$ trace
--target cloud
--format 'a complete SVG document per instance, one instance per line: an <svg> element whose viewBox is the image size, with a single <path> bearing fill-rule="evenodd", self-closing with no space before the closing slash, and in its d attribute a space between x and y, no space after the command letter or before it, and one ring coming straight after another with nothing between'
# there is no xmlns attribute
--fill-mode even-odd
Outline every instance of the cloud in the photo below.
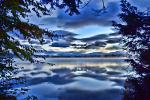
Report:
<svg viewBox="0 0 150 100"><path fill-rule="evenodd" d="M91 37L79 39L80 40L86 42L92 42L96 41L103 40L107 39L108 35L106 34L98 34L100 35L96 35Z"/></svg>
<svg viewBox="0 0 150 100"><path fill-rule="evenodd" d="M77 39L75 38L74 37L78 34L75 34L75 33L63 30L56 30L52 32L56 37L51 38L56 41L57 40L58 41L63 39L64 40L69 41L67 42L71 42Z"/></svg>
<svg viewBox="0 0 150 100"><path fill-rule="evenodd" d="M93 36L86 38L84 38L78 39L74 37L78 35L75 33L63 30L57 30L53 32L55 33L54 34L59 36L61 36L55 39L54 40L50 45L52 47L67 48L72 48L81 50L82 48L82 50L85 49L98 49L104 47L102 48L106 47L107 44L119 43L121 39L119 38L117 33L103 34L101 34ZM120 48L114 47L108 47L105 49L110 50L118 49Z"/></svg>
<svg viewBox="0 0 150 100"><path fill-rule="evenodd" d="M120 11L120 0L103 0L105 1L105 5L107 9L106 8L106 13L103 13L98 16L95 15L97 15L92 9L98 10L102 8L102 4L101 0L91 0L91 1L86 7L79 9L79 10L81 14L72 16L69 16L64 10L60 9L54 10L53 13L55 13L51 16L44 17L40 22L44 22L45 24L49 26L51 25L54 26L54 25L59 27L57 28L69 28L73 29L76 28L80 28L89 25L109 26L113 25L112 24L111 21L114 20L118 21L118 17L117 16ZM149 0L143 0L142 2L139 0L131 0L133 1L128 1L130 2L136 6L138 6L140 8L145 9L145 7L149 7L150 3ZM49 28L50 29L52 27L49 27ZM37 24L37 21L36 22Z"/></svg>
<svg viewBox="0 0 150 100"><path fill-rule="evenodd" d="M62 42L58 41L60 42L55 42L50 45L50 46L55 47L60 47L65 48L70 46L70 43L68 42Z"/></svg>
<svg viewBox="0 0 150 100"><path fill-rule="evenodd" d="M104 13L99 16L98 17L92 9L98 10L102 8L102 2L99 0L92 0L87 6L81 9L80 8L80 13L82 14L71 16L70 16L61 9L56 9L58 10L54 11L55 16L53 17L49 17L41 18L43 19L39 22L44 22L46 24L56 25L60 28L79 28L90 25L108 26L110 26L112 25L111 21L117 18L117 15L119 11L119 2L117 1L108 0L106 3L107 9L106 8L106 13Z"/></svg>
<svg viewBox="0 0 150 100"><path fill-rule="evenodd" d="M111 52L107 53L103 52L98 52L94 51L96 52L84 53L86 52L71 51L65 52L61 51L59 52L51 52L46 54L46 55L56 57L86 57L84 56L89 57L103 56L124 56L125 54L125 52L119 51Z"/></svg>
<svg viewBox="0 0 150 100"><path fill-rule="evenodd" d="M104 47L106 46L106 42L96 41L94 44L95 46Z"/></svg>
<svg viewBox="0 0 150 100"><path fill-rule="evenodd" d="M98 41L96 41L92 43L80 44L72 44L73 47L79 49L99 49L101 47L105 47L106 45L106 43L104 42Z"/></svg>
<svg viewBox="0 0 150 100"><path fill-rule="evenodd" d="M106 43L105 42L97 41L96 42L88 44L85 48L86 49L97 49L101 47L105 47L106 45Z"/></svg>
<svg viewBox="0 0 150 100"><path fill-rule="evenodd" d="M102 6L101 0L91 0L91 1L87 6L82 9L79 9L81 14L77 15L70 16L61 9L57 9L52 13L55 13L51 16L45 16L41 18L32 17L33 22L43 28L47 28L48 30L52 30L54 34L58 35L58 37L53 37L53 41L51 43L51 39L47 38L47 42L45 42L49 44L45 46L47 50L56 51L58 52L54 54L60 55L79 54L83 53L96 52L98 53L103 52L110 52L118 50L120 50L120 46L115 45L117 42L117 44L121 42L121 38L118 33L112 33L115 31L110 29L112 24L111 21L113 20L117 22L119 22L118 18L117 16L120 11L120 0L104 0L107 8L105 13L98 14L91 9L97 10L101 10ZM139 0L127 0L129 1L136 6L140 6L142 10L147 6L145 5L149 6L150 4L149 0L142 0L142 2ZM73 42L78 41L75 43Z"/></svg>
<svg viewBox="0 0 150 100"><path fill-rule="evenodd" d="M78 41L80 41L84 43L85 44L79 44L78 43L76 44L71 45L75 48L82 49L80 48L85 49L97 49L102 47L106 47L107 44L111 44L120 43L121 39L118 33L112 33L108 34L101 34L93 36L86 38L78 39ZM116 46L112 47L107 47L107 50L121 49L119 47L117 48L117 46L115 47Z"/></svg>
<svg viewBox="0 0 150 100"><path fill-rule="evenodd" d="M104 48L107 50L117 50L121 49L121 47L114 45L112 46Z"/></svg>
<svg viewBox="0 0 150 100"><path fill-rule="evenodd" d="M123 40L120 38L108 38L108 40L106 42L110 44L119 43Z"/></svg>
<svg viewBox="0 0 150 100"><path fill-rule="evenodd" d="M55 30L57 31L53 31L53 34L57 36L55 37L53 37L52 40L53 40L50 45L52 47L62 47L63 48L70 47L71 42L72 42L77 39L73 37L77 35L77 34L67 31L63 30Z"/></svg>
<svg viewBox="0 0 150 100"><path fill-rule="evenodd" d="M53 31L53 34L57 35L56 34L58 35L67 36L76 36L78 34L75 33L63 30L57 30Z"/></svg>
<svg viewBox="0 0 150 100"><path fill-rule="evenodd" d="M111 26L112 25L112 21L110 20L102 19L98 19L94 18L96 19L88 18L90 19L86 18L83 20L70 21L63 23L65 24L61 27L68 28L76 28L83 27L89 25L94 25L107 26Z"/></svg>
<svg viewBox="0 0 150 100"><path fill-rule="evenodd" d="M109 36L119 36L120 34L116 32L114 33L110 33Z"/></svg>
<svg viewBox="0 0 150 100"><path fill-rule="evenodd" d="M83 27L88 25L92 25L107 26L112 26L112 20L116 19L117 15L119 11L118 4L119 6L118 2L109 2L107 6L107 10L106 13L101 14L103 15L97 16L96 16L94 11L91 9L100 9L102 8L98 5L97 4L96 2L98 2L97 0L92 2L94 2L94 4L88 5L86 8L86 9L81 10L81 15L71 17L71 18L65 14L60 13L58 19L59 17L59 19L64 21L64 25L63 23L62 27L67 28L78 28Z"/></svg>

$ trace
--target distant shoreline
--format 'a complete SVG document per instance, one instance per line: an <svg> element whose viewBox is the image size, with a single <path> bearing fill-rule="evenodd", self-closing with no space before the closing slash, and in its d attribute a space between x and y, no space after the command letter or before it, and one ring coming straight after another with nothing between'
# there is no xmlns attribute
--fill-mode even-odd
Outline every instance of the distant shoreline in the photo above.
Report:
<svg viewBox="0 0 150 100"><path fill-rule="evenodd" d="M39 55L36 55L36 57L40 57L51 58L128 58L125 56L45 56L41 55L43 56Z"/></svg>
<svg viewBox="0 0 150 100"><path fill-rule="evenodd" d="M83 58L85 59L88 58L86 59L91 58L98 58L103 59L101 58L108 59L129 59L126 57L45 57L48 58L67 58L65 59L74 58Z"/></svg>
<svg viewBox="0 0 150 100"><path fill-rule="evenodd" d="M125 57L128 58L125 56L56 56L42 55L36 55L34 56L39 57L52 58L120 58Z"/></svg>
<svg viewBox="0 0 150 100"><path fill-rule="evenodd" d="M127 57L123 57L119 56L121 57L45 57L45 59L129 59ZM39 57L36 59L38 59L42 58L43 60L43 57ZM15 57L15 59L20 59L17 57Z"/></svg>

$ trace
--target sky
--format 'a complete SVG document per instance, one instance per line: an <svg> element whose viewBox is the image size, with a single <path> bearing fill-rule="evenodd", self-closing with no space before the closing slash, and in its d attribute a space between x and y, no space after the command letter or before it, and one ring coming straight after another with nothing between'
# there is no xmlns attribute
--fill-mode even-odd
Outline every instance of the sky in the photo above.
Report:
<svg viewBox="0 0 150 100"><path fill-rule="evenodd" d="M121 48L122 45L120 44L121 38L122 37L118 34L116 32L112 26L112 21L115 21L120 22L120 21L117 16L121 10L120 9L120 0L104 0L105 2L106 10L100 13L96 13L95 11L102 9L102 1L100 0L91 0L87 6L81 5L81 9L79 9L80 13L79 15L75 15L71 16L66 13L64 9L57 9L53 11L52 12L51 16L42 16L41 18L35 17L34 13L30 19L31 23L37 24L38 25L42 28L50 30L54 32L54 34L63 34L64 36L63 38L55 39L49 44L48 45L44 45L43 48L49 51L60 52L66 52L91 53L95 53L93 52L100 53L106 53L115 52L117 51L124 52ZM146 7L149 7L150 3L149 0L129 0L131 4L132 4L138 7L142 10L146 10ZM86 2L89 0L83 0Z"/></svg>

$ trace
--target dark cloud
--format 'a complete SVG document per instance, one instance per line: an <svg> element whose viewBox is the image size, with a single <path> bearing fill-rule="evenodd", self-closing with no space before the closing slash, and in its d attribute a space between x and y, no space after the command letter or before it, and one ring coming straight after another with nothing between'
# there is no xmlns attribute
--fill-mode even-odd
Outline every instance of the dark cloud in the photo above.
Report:
<svg viewBox="0 0 150 100"><path fill-rule="evenodd" d="M68 42L64 43L59 42L55 42L53 43L49 46L54 47L60 47L65 48L70 46L70 44Z"/></svg>
<svg viewBox="0 0 150 100"><path fill-rule="evenodd" d="M111 26L112 25L112 21L111 20L103 19L94 19L90 18L88 19L86 18L82 20L72 21L67 22L62 26L65 28L77 28L89 25L94 25L107 26Z"/></svg>
<svg viewBox="0 0 150 100"><path fill-rule="evenodd" d="M75 33L63 30L57 30L52 32L56 37L53 37L53 40L55 40L59 41L61 39L68 41L69 42L71 42L77 39L74 37L78 34L75 34Z"/></svg>
<svg viewBox="0 0 150 100"><path fill-rule="evenodd" d="M101 47L105 47L106 45L106 43L105 42L97 41L93 43L89 43L85 48L86 49L97 49Z"/></svg>
<svg viewBox="0 0 150 100"><path fill-rule="evenodd" d="M76 16L71 16L71 17L60 10L58 14L58 19L62 21L61 22L59 26L58 24L59 27L70 28L78 28L83 27L88 25L92 25L107 26L111 26L112 24L112 20L115 20L117 17L117 15L119 11L119 2L109 2L107 5L106 13L103 13L100 15L98 17L92 9L98 10L102 8L101 6L101 2L98 1L100 0L94 0L93 2L86 7L85 8L80 10L81 14ZM63 21L63 25L62 23Z"/></svg>
<svg viewBox="0 0 150 100"><path fill-rule="evenodd" d="M115 43L119 43L123 40L120 38L108 38L109 39L105 42L112 44Z"/></svg>
<svg viewBox="0 0 150 100"><path fill-rule="evenodd" d="M63 48L70 47L71 42L77 39L73 37L77 35L77 34L67 31L63 30L55 30L57 31L53 31L53 34L57 37L53 37L53 40L51 44L49 45L52 47L62 47Z"/></svg>
<svg viewBox="0 0 150 100"><path fill-rule="evenodd" d="M78 34L75 33L63 30L56 30L52 32L54 33L52 34L55 34L65 36L76 36Z"/></svg>
<svg viewBox="0 0 150 100"><path fill-rule="evenodd" d="M80 40L86 42L92 42L100 40L104 40L109 36L106 34L98 34L100 35L96 35L91 37L79 39Z"/></svg>
<svg viewBox="0 0 150 100"><path fill-rule="evenodd" d="M106 42L97 41L93 44L96 46L101 47L105 47L106 46Z"/></svg>
<svg viewBox="0 0 150 100"><path fill-rule="evenodd" d="M116 32L114 33L110 33L109 36L116 36L120 35L120 34Z"/></svg>

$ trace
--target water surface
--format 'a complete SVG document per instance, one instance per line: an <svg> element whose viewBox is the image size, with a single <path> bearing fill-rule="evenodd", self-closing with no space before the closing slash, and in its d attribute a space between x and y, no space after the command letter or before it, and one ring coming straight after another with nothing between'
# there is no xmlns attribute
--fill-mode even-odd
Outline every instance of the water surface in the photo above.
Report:
<svg viewBox="0 0 150 100"><path fill-rule="evenodd" d="M125 61L126 58L49 58L45 61L49 63L53 63L56 65L51 66L47 64L30 64L29 62L25 62L17 61L18 66L20 66L25 67L16 75L19 76L23 76L27 77L27 81L25 86L29 88L30 90L25 94L28 95L32 95L37 96L39 100L121 100L123 96L124 84L124 82L128 74L129 69L128 65ZM25 95L23 96L18 96L18 99L21 99L25 97Z"/></svg>

